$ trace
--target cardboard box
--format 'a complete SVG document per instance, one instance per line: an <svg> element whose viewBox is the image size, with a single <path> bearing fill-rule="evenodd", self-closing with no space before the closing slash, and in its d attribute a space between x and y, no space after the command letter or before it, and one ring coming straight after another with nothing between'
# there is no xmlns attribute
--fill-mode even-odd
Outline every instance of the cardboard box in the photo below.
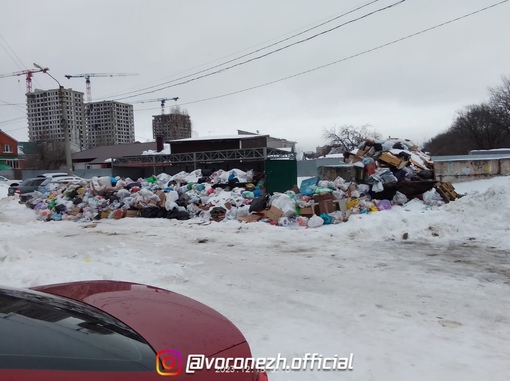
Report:
<svg viewBox="0 0 510 381"><path fill-rule="evenodd" d="M388 152L384 152L379 156L378 161L395 167L398 169L401 169L406 166L408 162L396 156L395 156Z"/></svg>
<svg viewBox="0 0 510 381"><path fill-rule="evenodd" d="M275 206L271 206L271 207L266 213L266 217L270 219L275 222L279 222L278 221L283 215L283 211Z"/></svg>
<svg viewBox="0 0 510 381"><path fill-rule="evenodd" d="M310 217L314 215L312 206L310 206L308 207L300 208L300 215L306 217Z"/></svg>
<svg viewBox="0 0 510 381"><path fill-rule="evenodd" d="M108 218L111 211L112 210L107 209L109 210L104 210L102 211L100 216L102 220L103 219Z"/></svg>
<svg viewBox="0 0 510 381"><path fill-rule="evenodd" d="M333 200L324 200L315 205L315 211L317 215L323 214L324 213L326 214L334 212L336 208L333 202Z"/></svg>
<svg viewBox="0 0 510 381"><path fill-rule="evenodd" d="M358 157L363 158L368 156L368 157L372 156L375 152L375 150L373 146L367 146L364 150L358 149L355 155Z"/></svg>
<svg viewBox="0 0 510 381"><path fill-rule="evenodd" d="M368 150L364 150L358 149L355 155L362 158L364 157L367 151Z"/></svg>
<svg viewBox="0 0 510 381"><path fill-rule="evenodd" d="M166 195L163 190L162 192L161 190L154 193L160 198L160 202L157 204L160 206L165 206L166 200Z"/></svg>
<svg viewBox="0 0 510 381"><path fill-rule="evenodd" d="M333 202L336 198L330 193L322 195L316 195L313 199L315 203L315 214L319 215L325 213L331 213L335 211L335 205Z"/></svg>
<svg viewBox="0 0 510 381"><path fill-rule="evenodd" d="M247 216L242 217L238 217L237 220L241 222L245 222L248 223L252 222L256 222L264 218L264 213L254 213Z"/></svg>
<svg viewBox="0 0 510 381"><path fill-rule="evenodd" d="M70 214L74 216L75 216L81 212L81 208L77 207L73 207L71 210Z"/></svg>
<svg viewBox="0 0 510 381"><path fill-rule="evenodd" d="M125 211L125 217L138 217L139 215L139 210L135 209L130 209Z"/></svg>

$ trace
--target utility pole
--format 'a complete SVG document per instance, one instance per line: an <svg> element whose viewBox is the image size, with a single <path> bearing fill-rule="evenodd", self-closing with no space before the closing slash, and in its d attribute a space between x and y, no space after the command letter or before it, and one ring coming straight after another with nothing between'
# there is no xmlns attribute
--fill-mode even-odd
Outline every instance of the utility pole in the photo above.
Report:
<svg viewBox="0 0 510 381"><path fill-rule="evenodd" d="M67 98L65 95L64 87L59 84L59 99L61 110L61 128L63 129L64 137L65 153L67 174L72 175L73 173L72 158L70 142L69 129L67 118Z"/></svg>

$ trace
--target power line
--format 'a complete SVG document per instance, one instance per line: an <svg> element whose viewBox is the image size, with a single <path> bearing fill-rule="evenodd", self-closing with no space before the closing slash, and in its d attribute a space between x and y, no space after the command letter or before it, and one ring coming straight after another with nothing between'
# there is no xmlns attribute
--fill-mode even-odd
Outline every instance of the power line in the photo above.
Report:
<svg viewBox="0 0 510 381"><path fill-rule="evenodd" d="M6 120L0 121L0 125L10 124L12 124L7 122L11 122L20 121L26 119L26 118L24 115L23 117L19 117Z"/></svg>
<svg viewBox="0 0 510 381"><path fill-rule="evenodd" d="M151 93L172 87L185 84L207 77L229 70L235 67L243 65L256 60L261 59L291 47L311 40L322 35L329 33L344 26L358 21L371 16L375 14L392 8L405 2L407 0L400 0L392 4L378 9L351 20L301 40L297 41L274 50L258 56L224 68L193 78L156 89L137 94L119 98L116 100L121 100Z"/></svg>
<svg viewBox="0 0 510 381"><path fill-rule="evenodd" d="M9 129L11 130L2 130L7 133L14 131L22 130L23 129L27 130L27 128L25 125L24 127ZM15 122L14 123L10 123L7 125L13 124L17 124L21 122Z"/></svg>
<svg viewBox="0 0 510 381"><path fill-rule="evenodd" d="M1 41L0 40L0 44L4 50L14 62L18 67L21 70L23 70L23 65L24 66L20 59L19 58L9 45L3 36L0 33L0 37L11 50L16 57L18 58L19 62L13 57ZM20 64L21 63L22 66L21 67ZM26 67L25 68L26 70Z"/></svg>
<svg viewBox="0 0 510 381"><path fill-rule="evenodd" d="M249 91L274 84L280 82L306 74L358 57L381 49L400 42L436 29L466 18L482 12L500 5L509 1L509 0L504 0L499 2L464 15L447 21L408 35L384 44L363 51L341 59L304 71L285 77L248 88L216 96L179 104L175 106L181 106L198 103L221 98ZM141 109L135 111L151 110L156 108Z"/></svg>
<svg viewBox="0 0 510 381"><path fill-rule="evenodd" d="M24 104L12 104L8 102L4 101L0 99L0 103L1 102L5 104L0 104L0 106L12 106L23 110L24 112L25 110L25 108L21 106Z"/></svg>
<svg viewBox="0 0 510 381"><path fill-rule="evenodd" d="M21 60L14 50L8 43L6 39L0 34L0 37L5 43L6 44L17 59L18 61L15 60L7 50L0 40L0 44L5 51L18 67L21 71L24 67L25 70L29 70L28 69ZM34 81L38 84L39 84L35 78L34 77ZM20 65L21 63L21 67Z"/></svg>
<svg viewBox="0 0 510 381"><path fill-rule="evenodd" d="M289 40L317 28L364 8L381 0L373 0L369 2L329 19L311 27L307 26L306 30L293 34L290 36L240 56L213 66L185 76L151 86L128 92L118 94L115 96L122 96L150 89L174 82L208 71L241 59ZM173 75L178 75L184 72L192 70L196 68L204 66L209 63L206 63L190 69L182 71ZM238 53L234 53L227 56L208 62L210 63L218 61L236 54ZM258 46L265 43L265 42L253 46ZM243 50L251 49L251 47Z"/></svg>

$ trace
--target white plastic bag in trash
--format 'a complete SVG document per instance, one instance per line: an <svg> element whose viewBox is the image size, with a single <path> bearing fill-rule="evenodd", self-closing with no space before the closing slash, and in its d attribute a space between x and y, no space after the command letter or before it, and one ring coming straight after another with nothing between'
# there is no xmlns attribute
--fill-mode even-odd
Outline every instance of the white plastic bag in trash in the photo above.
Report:
<svg viewBox="0 0 510 381"><path fill-rule="evenodd" d="M308 219L308 227L311 228L316 228L321 226L324 224L324 220L320 217L316 215L314 215Z"/></svg>
<svg viewBox="0 0 510 381"><path fill-rule="evenodd" d="M432 189L428 191L423 194L423 202L427 205L433 206L436 205L442 205L444 202L442 198L437 192L435 188L432 188Z"/></svg>
<svg viewBox="0 0 510 381"><path fill-rule="evenodd" d="M384 190L384 187L382 183L383 182L377 181L372 185L372 191L376 193L381 192Z"/></svg>
<svg viewBox="0 0 510 381"><path fill-rule="evenodd" d="M295 215L296 202L287 195L285 194L279 194L274 197L271 203L271 206L274 206L283 211L283 216L288 217Z"/></svg>
<svg viewBox="0 0 510 381"><path fill-rule="evenodd" d="M369 192L370 190L370 186L367 184L359 184L358 187L358 191L361 193L365 194Z"/></svg>
<svg viewBox="0 0 510 381"><path fill-rule="evenodd" d="M395 195L392 200L393 204L398 205L403 205L408 202L408 199L406 195L398 191L397 191Z"/></svg>

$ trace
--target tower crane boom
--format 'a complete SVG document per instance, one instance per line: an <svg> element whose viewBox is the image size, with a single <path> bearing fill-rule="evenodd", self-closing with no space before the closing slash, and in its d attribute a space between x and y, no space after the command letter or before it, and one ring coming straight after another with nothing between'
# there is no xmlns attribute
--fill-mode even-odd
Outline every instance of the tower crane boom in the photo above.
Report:
<svg viewBox="0 0 510 381"><path fill-rule="evenodd" d="M133 103L146 103L157 102L161 102L161 115L164 115L165 103L168 100L178 101L179 97L174 97L172 98L159 98L155 99L138 101L132 102Z"/></svg>
<svg viewBox="0 0 510 381"><path fill-rule="evenodd" d="M40 67L42 68L33 69L29 69L11 73L4 74L0 74L0 78L15 76L27 75L26 76L26 92L31 94L32 90L32 79L33 73L41 72L45 73L50 69L46 68L44 68Z"/></svg>
<svg viewBox="0 0 510 381"><path fill-rule="evenodd" d="M139 74L133 73L83 73L85 74L66 75L64 76L68 79L75 78L85 78L86 86L87 102L91 102L92 97L91 96L91 85L90 78L93 77L105 77L128 76L136 76Z"/></svg>

